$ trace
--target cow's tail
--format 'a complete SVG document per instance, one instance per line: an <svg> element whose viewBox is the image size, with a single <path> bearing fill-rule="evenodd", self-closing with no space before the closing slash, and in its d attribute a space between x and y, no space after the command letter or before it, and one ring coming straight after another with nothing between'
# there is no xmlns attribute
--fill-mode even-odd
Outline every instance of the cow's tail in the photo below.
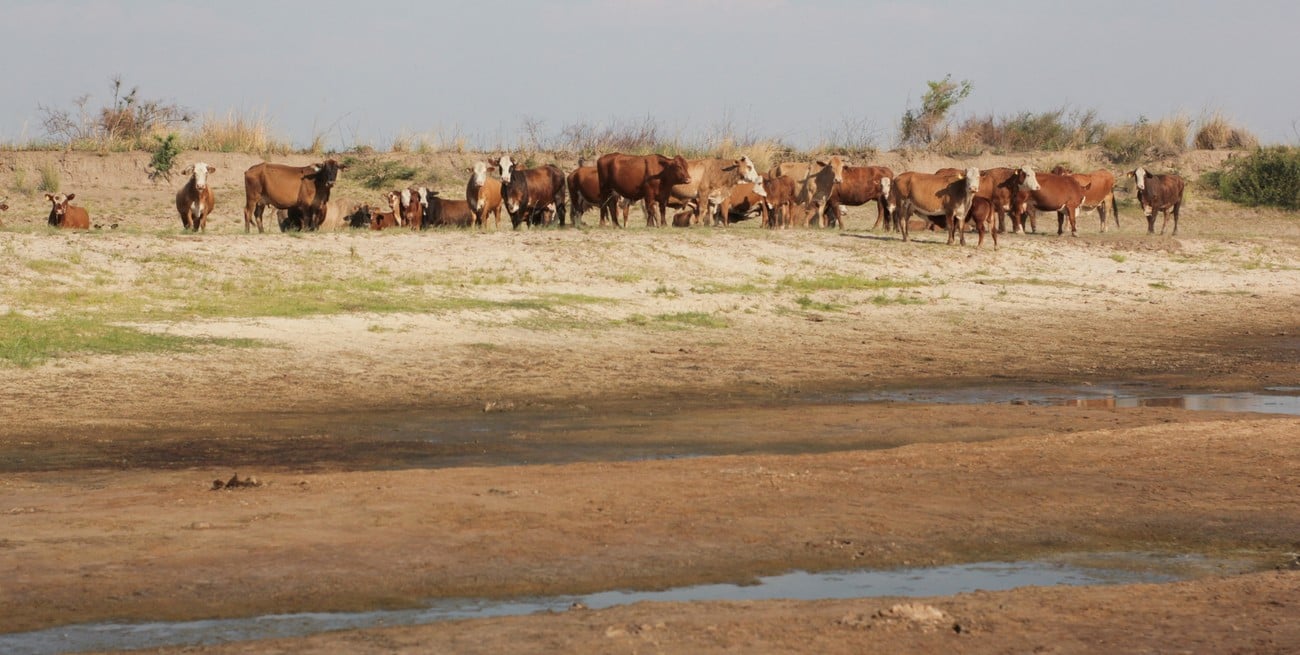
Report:
<svg viewBox="0 0 1300 655"><path fill-rule="evenodd" d="M1114 218L1116 228L1119 229L1120 225L1118 209L1116 198L1113 190L1110 197L1111 203L1111 207Z"/></svg>

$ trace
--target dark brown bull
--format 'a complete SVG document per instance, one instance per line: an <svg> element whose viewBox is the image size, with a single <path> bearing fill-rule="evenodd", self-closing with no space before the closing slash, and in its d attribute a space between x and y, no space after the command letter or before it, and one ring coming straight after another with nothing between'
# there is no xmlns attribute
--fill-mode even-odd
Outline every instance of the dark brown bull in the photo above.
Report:
<svg viewBox="0 0 1300 655"><path fill-rule="evenodd" d="M665 223L665 215L672 186L692 182L688 162L679 155L672 158L657 154L639 156L611 153L599 157L596 165L599 184L599 202L602 225L607 216L613 213L615 209L611 205L615 194L631 201L643 200L648 222L662 227ZM618 225L616 214L613 218L614 225Z"/></svg>
<svg viewBox="0 0 1300 655"><path fill-rule="evenodd" d="M1035 173L1029 166L1022 166L1019 170L1023 177L1022 188L1029 191L1028 206L1019 208L1022 214L1030 207L1043 211L1055 211L1058 217L1058 235L1062 235L1067 217L1071 228L1071 236L1077 236L1076 218L1078 209L1083 201L1085 191L1089 188L1081 184L1071 176L1048 173Z"/></svg>
<svg viewBox="0 0 1300 655"><path fill-rule="evenodd" d="M872 229L878 229L882 223L889 226L888 197L894 174L890 168L879 166L847 166L842 167L842 181L833 186L826 202L826 213L829 221L842 228L842 206L861 206L872 200L877 203L877 217Z"/></svg>
<svg viewBox="0 0 1300 655"><path fill-rule="evenodd" d="M595 165L587 166L584 160L579 159L579 166L567 177L567 185L569 193L572 221L575 226L581 226L581 218L587 210L600 205L600 197L599 176ZM632 202L620 196L616 196L617 211L622 214L623 225L626 225ZM605 213L601 212L599 225L603 226L608 222ZM616 215L614 222L617 227L618 223Z"/></svg>
<svg viewBox="0 0 1300 655"><path fill-rule="evenodd" d="M1115 178L1113 174L1104 169L1098 169L1090 173L1074 173L1066 167L1058 165L1051 170L1053 174L1072 176L1075 180L1085 187L1085 195L1079 209L1085 211L1096 209L1100 218L1100 228L1103 233L1107 231L1107 200L1113 215L1117 230L1120 226L1117 203L1114 192Z"/></svg>
<svg viewBox="0 0 1300 655"><path fill-rule="evenodd" d="M255 220L259 233L263 232L263 213L266 206L270 205L280 209L299 209L303 229L314 230L324 221L326 203L339 172L348 168L331 158L322 163L299 167L263 162L250 167L245 174L246 205L244 211L244 226L246 234Z"/></svg>
<svg viewBox="0 0 1300 655"><path fill-rule="evenodd" d="M549 225L554 215L558 218L560 226L564 226L566 218L565 177L558 167L550 165L527 169L522 168L507 155L491 160L487 163L497 168L501 178L503 203L515 230L522 223L533 225Z"/></svg>
<svg viewBox="0 0 1300 655"><path fill-rule="evenodd" d="M90 229L90 222L88 212L84 207L70 205L70 201L75 198L76 194L50 194L45 194L46 199L52 203L52 208L47 220L50 226L66 229Z"/></svg>
<svg viewBox="0 0 1300 655"><path fill-rule="evenodd" d="M1148 234L1154 234L1155 215L1157 211L1162 212L1163 218L1160 235L1163 235L1171 212L1174 220L1173 235L1177 236L1180 207L1182 203L1185 183L1180 176L1173 174L1152 174L1141 167L1127 174L1136 181L1138 200L1148 223Z"/></svg>
<svg viewBox="0 0 1300 655"><path fill-rule="evenodd" d="M425 208L422 224L423 228L436 227L470 227L474 225L475 215L467 200L455 200L438 197L438 192L420 187L420 202Z"/></svg>
<svg viewBox="0 0 1300 655"><path fill-rule="evenodd" d="M213 192L207 182L207 174L217 171L216 167L199 162L183 169L182 174L189 177L185 185L176 194L176 206L183 224L184 229L196 232L205 231L207 219L214 206L215 200Z"/></svg>

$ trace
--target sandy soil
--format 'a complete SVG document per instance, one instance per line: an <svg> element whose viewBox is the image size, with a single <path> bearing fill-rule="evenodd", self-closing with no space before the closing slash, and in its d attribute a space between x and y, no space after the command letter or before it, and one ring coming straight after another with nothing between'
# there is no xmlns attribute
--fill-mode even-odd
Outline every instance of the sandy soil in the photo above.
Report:
<svg viewBox="0 0 1300 655"><path fill-rule="evenodd" d="M1027 589L926 599L666 604L350 632L189 650L224 652L1293 652L1300 648L1300 574L1289 569L1300 546L1300 419L1174 409L844 401L908 389L1016 389L1042 384L1208 391L1300 386L1300 223L1289 215L1238 209L1193 194L1178 237L1147 237L1128 206L1123 229L1099 235L1093 218L1079 237L1006 236L1000 249L946 247L936 232L907 244L867 229L875 207L854 209L846 230L767 233L748 225L727 229L242 235L237 174L252 158L218 154L218 213L207 236L181 236L166 187L143 179L138 155L64 157L64 188L120 227L76 235L46 232L38 198L11 195L0 238L0 311L53 312L77 289L146 296L130 325L166 334L257 339L262 347L207 346L179 353L65 356L32 368L0 367L0 633L105 620L169 620L405 606L436 597L554 594L742 580L790 570L896 567L1111 552L1191 553L1248 561L1253 573L1221 572L1174 584ZM366 275L398 281L384 291L421 310L176 318L177 297L275 280L336 279L347 290ZM13 187L15 171L56 155L0 152L0 185ZM212 482L235 474L258 477L259 487L213 491ZM502 426L502 439L475 441L470 425ZM1178 165L1191 171L1218 156L1199 153ZM428 440L431 421L451 434Z"/></svg>

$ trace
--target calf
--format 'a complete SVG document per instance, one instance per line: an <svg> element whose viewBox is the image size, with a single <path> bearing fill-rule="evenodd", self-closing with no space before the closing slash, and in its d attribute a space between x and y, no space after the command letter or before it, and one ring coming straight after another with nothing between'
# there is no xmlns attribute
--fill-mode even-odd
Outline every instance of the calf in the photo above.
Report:
<svg viewBox="0 0 1300 655"><path fill-rule="evenodd" d="M769 219L766 198L767 194L761 180L755 184L746 182L735 185L730 192L719 205L719 212L723 225L727 226L734 220L738 221L747 219L752 212L757 211L761 217L761 225L768 225Z"/></svg>
<svg viewBox="0 0 1300 655"><path fill-rule="evenodd" d="M1074 173L1065 167L1058 165L1051 170L1052 174L1065 175L1070 175L1085 188L1084 198L1079 209L1085 211L1096 209L1100 218L1100 228L1103 233L1107 231L1106 205L1108 200L1118 230L1119 226L1118 208L1114 192L1115 176L1104 168L1085 174Z"/></svg>
<svg viewBox="0 0 1300 655"><path fill-rule="evenodd" d="M766 202L768 212L764 226L771 228L790 228L795 220L793 214L796 197L796 187L793 179L787 176L773 176L769 175L762 178L767 197Z"/></svg>
<svg viewBox="0 0 1300 655"><path fill-rule="evenodd" d="M1174 220L1173 235L1177 236L1180 207L1182 203L1185 183L1180 176L1173 174L1164 174L1154 175L1140 167L1127 174L1136 181L1138 201L1148 222L1148 234L1154 234L1155 212L1160 211L1163 216L1162 226L1160 234L1163 235L1171 212Z"/></svg>
<svg viewBox="0 0 1300 655"><path fill-rule="evenodd" d="M964 171L940 174L928 174L909 171L899 175L892 183L888 210L892 213L898 211L895 216L904 241L909 240L909 221L913 213L928 217L943 216L948 233L947 243L951 245L956 237L965 245L965 219L980 184L980 171L976 168L968 168Z"/></svg>
<svg viewBox="0 0 1300 655"><path fill-rule="evenodd" d="M354 205L342 218L343 223L349 227L355 229L369 227L371 218L372 210L368 204Z"/></svg>
<svg viewBox="0 0 1300 655"><path fill-rule="evenodd" d="M50 194L45 194L46 199L52 203L52 208L47 220L50 226L66 229L90 229L90 220L87 210L82 207L70 205L70 201L75 198L76 194Z"/></svg>
<svg viewBox="0 0 1300 655"><path fill-rule="evenodd" d="M390 210L382 213L371 209L370 224L370 228L376 231L399 226L401 223L401 192L395 190L389 192L384 196Z"/></svg>
<svg viewBox="0 0 1300 655"><path fill-rule="evenodd" d="M496 179L488 176L488 164L481 162L476 162L472 168L467 169L471 174L466 186L466 200L473 214L473 225L480 227L485 227L485 219L487 214L492 214L495 219L495 229L500 230L500 215L503 201L501 180Z"/></svg>
<svg viewBox="0 0 1300 655"><path fill-rule="evenodd" d="M1077 236L1076 220L1078 208L1082 204L1086 190L1091 187L1081 184L1071 176L1046 173L1036 174L1029 166L1021 166L1017 179L1021 180L1021 186L1029 191L1029 199L1027 205L1042 211L1055 211L1058 216L1058 236L1064 233L1064 223L1068 217L1072 236Z"/></svg>
<svg viewBox="0 0 1300 655"><path fill-rule="evenodd" d="M183 169L182 174L189 176L188 182L176 193L176 206L185 230L197 232L206 230L206 222L215 204L214 194L207 182L207 174L217 171L216 167L199 162Z"/></svg>

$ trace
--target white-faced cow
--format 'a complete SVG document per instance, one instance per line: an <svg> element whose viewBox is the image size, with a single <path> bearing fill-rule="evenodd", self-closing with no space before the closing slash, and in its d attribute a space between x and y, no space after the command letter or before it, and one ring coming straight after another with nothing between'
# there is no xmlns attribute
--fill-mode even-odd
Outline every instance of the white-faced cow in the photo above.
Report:
<svg viewBox="0 0 1300 655"><path fill-rule="evenodd" d="M200 161L182 170L182 175L188 176L187 183L176 193L176 207L181 219L184 229L196 232L205 231L207 219L215 204L214 194L207 182L207 175L216 171L216 168Z"/></svg>
<svg viewBox="0 0 1300 655"><path fill-rule="evenodd" d="M1180 176L1173 174L1152 174L1140 167L1127 174L1136 181L1138 201L1148 222L1148 234L1154 234L1155 215L1157 211L1162 212L1163 218L1160 234L1163 235L1171 212L1174 220L1173 235L1177 235L1180 208L1182 202L1185 183Z"/></svg>
<svg viewBox="0 0 1300 655"><path fill-rule="evenodd" d="M301 215L302 229L314 230L323 222L326 204L339 172L348 168L331 158L321 163L299 167L263 162L250 167L245 174L246 205L244 211L244 227L246 234L255 221L260 234L263 230L263 213L267 204L282 209L296 208Z"/></svg>
<svg viewBox="0 0 1300 655"><path fill-rule="evenodd" d="M1058 175L1050 173L1036 173L1028 166L1022 166L1017 179L1021 179L1021 186L1029 191L1028 204L1041 211L1055 211L1058 216L1058 235L1063 235L1065 220L1069 221L1072 236L1077 236L1076 216L1078 210L1083 201L1084 195L1088 188L1069 175ZM1027 207L1020 208L1022 216Z"/></svg>
<svg viewBox="0 0 1300 655"><path fill-rule="evenodd" d="M881 166L857 166L843 165L841 182L833 186L827 199L825 212L828 220L842 228L842 206L860 206L872 201L877 202L877 217L872 229L878 229L882 223L889 227L888 199L894 173L891 169Z"/></svg>
<svg viewBox="0 0 1300 655"><path fill-rule="evenodd" d="M468 170L471 174L466 186L466 200L473 214L473 224L478 227L485 227L487 214L493 215L495 219L495 229L500 230L500 217L503 201L503 186L502 181L488 176L488 164L484 162L476 162L474 166Z"/></svg>
<svg viewBox="0 0 1300 655"><path fill-rule="evenodd" d="M490 159L488 163L497 168L501 179L503 204L511 219L512 227L516 229L523 223L530 225L549 225L553 216L558 218L560 226L564 226L566 219L565 177L558 167L551 165L525 169L506 155L499 158Z"/></svg>
<svg viewBox="0 0 1300 655"><path fill-rule="evenodd" d="M1100 220L1100 229L1103 233L1107 231L1107 203L1109 203L1117 229L1120 225L1116 199L1114 194L1115 178L1113 174L1104 169L1098 169L1090 173L1074 173L1068 168L1058 165L1051 170L1052 174L1065 175L1070 175L1085 188L1084 198L1079 208L1080 211L1097 210Z"/></svg>
<svg viewBox="0 0 1300 655"><path fill-rule="evenodd" d="M70 201L74 199L76 194L54 194L46 193L45 198L53 204L47 220L50 226L66 229L90 229L90 222L88 211L83 207L71 205Z"/></svg>
<svg viewBox="0 0 1300 655"><path fill-rule="evenodd" d="M948 229L948 244L952 244L956 236L964 246L965 219L980 183L980 170L972 167L964 171L939 174L929 174L909 171L898 175L891 185L889 211L896 218L904 241L909 240L909 222L913 213L928 217L942 217Z"/></svg>

